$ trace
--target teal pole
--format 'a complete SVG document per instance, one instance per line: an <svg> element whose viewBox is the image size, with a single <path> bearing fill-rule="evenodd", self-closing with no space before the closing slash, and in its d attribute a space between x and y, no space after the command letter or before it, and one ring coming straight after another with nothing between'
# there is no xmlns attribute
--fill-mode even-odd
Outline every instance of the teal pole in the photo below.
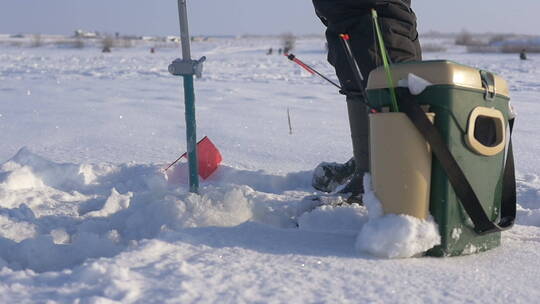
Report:
<svg viewBox="0 0 540 304"><path fill-rule="evenodd" d="M194 87L193 74L183 74L184 86L185 115L186 125L187 150L189 170L189 182L190 192L194 193L198 193L199 184L197 151L196 132L195 92L194 91ZM178 4L180 25L183 62L191 62L190 43L190 38L188 28L188 24L186 0L178 0Z"/></svg>
<svg viewBox="0 0 540 304"><path fill-rule="evenodd" d="M187 147L187 149L189 168L189 178L190 192L194 193L198 193L199 182L198 171L197 146L196 137L196 123L195 104L194 85L193 74L188 76L183 76L184 80L185 111Z"/></svg>

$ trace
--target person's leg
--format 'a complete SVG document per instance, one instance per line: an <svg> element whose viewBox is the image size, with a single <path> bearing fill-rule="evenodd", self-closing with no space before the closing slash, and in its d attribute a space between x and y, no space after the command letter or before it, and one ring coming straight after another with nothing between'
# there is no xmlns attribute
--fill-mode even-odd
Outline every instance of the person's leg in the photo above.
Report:
<svg viewBox="0 0 540 304"><path fill-rule="evenodd" d="M338 187L350 181L355 172L361 172L360 176L365 172L369 171L368 130L367 108L358 95L354 97L347 97L347 105L349 122L353 151L353 162L349 161L347 166L334 163L322 163L317 166L312 182L313 187L319 190L327 192L333 192ZM367 46L372 45L372 35L366 35L360 32L342 30L344 27L337 27L333 25L329 25L326 34L328 54L328 62L335 68L336 74L344 91L357 92L361 90L355 81L341 41L339 35L343 33L355 34L353 39L355 44L361 43L364 47L358 48L365 50L361 53L355 50L355 56L361 68L362 72L375 67L373 56L377 54L373 51L368 53ZM369 29L372 24L368 15L358 17L353 23L362 23L357 28L363 27ZM347 187L346 187L346 193L354 192ZM363 192L362 189L356 189L355 193ZM327 176L320 176L323 172ZM356 185L359 183L353 182L352 184ZM369 67L365 65L372 63ZM339 177L339 180L333 177ZM367 75L363 77L367 79ZM353 170L351 170L351 163Z"/></svg>
<svg viewBox="0 0 540 304"><path fill-rule="evenodd" d="M366 87L369 74L373 69L382 64L374 30L373 21L369 14L354 17L354 19L344 18L341 24L329 24L326 34L328 45L328 61L335 67L336 73L344 90L355 93L361 89L356 82L338 34L346 33L351 37L350 43L353 53L365 80L362 86ZM394 63L409 61L421 60L421 51L416 28L416 18L412 10L405 5L393 3L378 9L380 18L379 19L388 53ZM368 109L358 96L349 96L347 100L348 114L355 164L355 174L350 179L349 183L343 188L342 192L350 193L354 196L363 193L362 177L369 169L369 138Z"/></svg>
<svg viewBox="0 0 540 304"><path fill-rule="evenodd" d="M383 36L391 59L394 63L410 61L418 61L422 60L416 25L416 18L413 12L407 6L391 4L383 10L383 15L389 15L394 17L380 19L383 30ZM369 148L369 108L356 97L348 97L347 101L349 121L350 125L354 159L356 164L355 174L341 192L357 196L363 193L363 175L370 171ZM369 74L375 67L381 64L380 52L376 46L375 35L374 31L366 31L364 27L362 33L355 29L351 35L358 31L356 39L351 38L353 42L352 47L364 78L364 88L366 87Z"/></svg>
<svg viewBox="0 0 540 304"><path fill-rule="evenodd" d="M353 152L353 156L355 160L355 169L354 176L346 187L341 191L345 193L351 193L351 195L356 196L360 195L364 192L362 180L364 174L369 171L369 131L368 108L359 97L347 97L347 105L349 121Z"/></svg>

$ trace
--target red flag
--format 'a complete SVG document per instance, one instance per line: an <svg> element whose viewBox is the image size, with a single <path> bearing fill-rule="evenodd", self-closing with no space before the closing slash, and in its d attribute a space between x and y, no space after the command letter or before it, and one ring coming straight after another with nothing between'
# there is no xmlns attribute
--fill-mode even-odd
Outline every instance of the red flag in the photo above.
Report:
<svg viewBox="0 0 540 304"><path fill-rule="evenodd" d="M202 179L206 179L216 171L220 164L222 160L222 156L217 148L209 138L206 136L198 142L197 145L198 171ZM166 168L164 170L166 171L178 162L181 158L186 157L187 159L187 151Z"/></svg>
<svg viewBox="0 0 540 304"><path fill-rule="evenodd" d="M205 136L202 140L198 142L197 147L197 151L199 175L200 175L202 179L206 179L215 172L222 160L222 156L217 148L209 138Z"/></svg>

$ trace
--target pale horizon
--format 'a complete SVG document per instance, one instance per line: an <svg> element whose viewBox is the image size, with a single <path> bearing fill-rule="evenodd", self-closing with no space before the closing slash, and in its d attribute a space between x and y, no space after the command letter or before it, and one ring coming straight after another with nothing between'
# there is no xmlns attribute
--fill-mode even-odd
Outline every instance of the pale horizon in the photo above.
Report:
<svg viewBox="0 0 540 304"><path fill-rule="evenodd" d="M25 0L11 1L0 2L0 33L9 34L57 34L68 35L79 29L109 33L118 33L132 35L157 36L178 35L179 29L178 22L177 1L117 0L113 1L97 0L91 2L80 0ZM188 8L191 35L224 36L255 35L277 35L281 33L290 32L297 35L320 34L324 33L324 27L315 16L311 1L293 0L275 0L271 2L264 2L249 0L230 0L226 2L215 0L188 0ZM539 35L540 21L530 13L540 10L540 0L520 0L520 5L509 6L507 1L497 0L473 2L462 0L455 0L451 2L438 2L427 0L413 0L413 7L418 17L418 29L421 34L433 31L444 33L458 33L464 30L473 33L496 33L534 35Z"/></svg>

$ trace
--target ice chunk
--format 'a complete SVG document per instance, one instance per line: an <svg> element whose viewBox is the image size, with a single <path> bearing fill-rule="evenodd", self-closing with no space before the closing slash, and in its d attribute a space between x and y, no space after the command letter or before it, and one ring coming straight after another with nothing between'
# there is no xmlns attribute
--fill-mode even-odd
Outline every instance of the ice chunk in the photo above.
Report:
<svg viewBox="0 0 540 304"><path fill-rule="evenodd" d="M87 214L87 216L94 217L105 217L115 213L122 210L129 208L131 200L133 196L133 192L129 192L125 194L120 194L114 187L111 191L111 195L107 199L103 207L99 210L93 211Z"/></svg>
<svg viewBox="0 0 540 304"><path fill-rule="evenodd" d="M400 87L407 87L412 95L419 95L429 86L433 85L432 83L414 74L410 73L409 73L407 77L407 78L399 80L398 85Z"/></svg>

